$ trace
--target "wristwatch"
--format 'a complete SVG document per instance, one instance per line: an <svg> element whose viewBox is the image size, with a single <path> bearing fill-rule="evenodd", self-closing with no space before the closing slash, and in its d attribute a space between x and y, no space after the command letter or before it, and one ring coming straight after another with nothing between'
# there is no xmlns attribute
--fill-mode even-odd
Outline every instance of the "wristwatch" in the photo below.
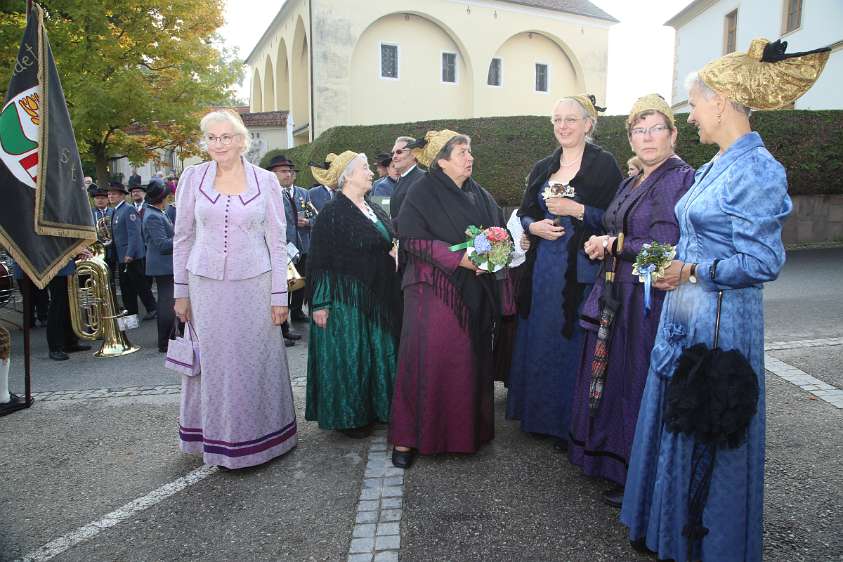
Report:
<svg viewBox="0 0 843 562"><path fill-rule="evenodd" d="M689 271L689 279L688 277L689 282L693 283L697 283L697 278L695 274L696 272L696 268L697 264L691 264Z"/></svg>

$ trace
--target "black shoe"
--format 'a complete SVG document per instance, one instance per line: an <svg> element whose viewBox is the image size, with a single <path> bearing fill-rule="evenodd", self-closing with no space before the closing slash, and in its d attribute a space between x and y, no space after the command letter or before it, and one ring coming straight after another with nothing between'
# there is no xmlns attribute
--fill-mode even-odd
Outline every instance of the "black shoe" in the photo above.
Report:
<svg viewBox="0 0 843 562"><path fill-rule="evenodd" d="M292 347L296 345L296 342L291 339L287 338L284 338L284 343L285 347Z"/></svg>
<svg viewBox="0 0 843 562"><path fill-rule="evenodd" d="M553 447L554 451L559 453L563 453L567 452L568 448L568 444L567 440L565 440L558 438L554 438L554 442Z"/></svg>
<svg viewBox="0 0 843 562"><path fill-rule="evenodd" d="M413 448L408 451L400 451L394 448L393 447L392 458L392 464L396 467L405 469L409 469L413 463L416 455L416 451Z"/></svg>
<svg viewBox="0 0 843 562"><path fill-rule="evenodd" d="M644 554L652 556L656 556L656 552L651 550L647 547L646 542L644 538L640 538L635 540L630 540L630 544L633 549L638 552Z"/></svg>
<svg viewBox="0 0 843 562"><path fill-rule="evenodd" d="M307 315L300 311L295 311L291 313L291 320L295 322L306 322L310 319Z"/></svg>
<svg viewBox="0 0 843 562"><path fill-rule="evenodd" d="M620 486L616 486L603 492L602 494L604 503L613 507L620 508L622 504L624 495L624 487Z"/></svg>
<svg viewBox="0 0 843 562"><path fill-rule="evenodd" d="M93 347L89 344L78 343L70 346L65 346L63 350L67 353L86 351L90 350Z"/></svg>
<svg viewBox="0 0 843 562"><path fill-rule="evenodd" d="M369 426L355 428L339 429L338 431L348 437L355 439L361 439L366 438L370 436L372 431L372 425L367 425Z"/></svg>
<svg viewBox="0 0 843 562"><path fill-rule="evenodd" d="M50 359L57 361L61 361L68 360L69 356L63 351L50 351L49 354Z"/></svg>
<svg viewBox="0 0 843 562"><path fill-rule="evenodd" d="M301 340L302 336L299 334L289 333L285 336L285 339L295 341Z"/></svg>
<svg viewBox="0 0 843 562"><path fill-rule="evenodd" d="M143 317L143 321L151 320L157 318L157 311L152 310L154 311L149 312Z"/></svg>

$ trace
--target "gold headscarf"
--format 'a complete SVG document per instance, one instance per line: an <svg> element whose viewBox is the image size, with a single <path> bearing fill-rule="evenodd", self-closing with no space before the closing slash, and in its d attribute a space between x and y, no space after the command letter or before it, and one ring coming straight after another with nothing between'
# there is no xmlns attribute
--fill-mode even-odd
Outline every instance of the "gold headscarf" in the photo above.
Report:
<svg viewBox="0 0 843 562"><path fill-rule="evenodd" d="M663 114L666 118L671 127L675 128L675 119L672 110L662 96L654 93L640 97L635 102L627 119L627 126L632 125L639 114L643 112L652 110Z"/></svg>
<svg viewBox="0 0 843 562"><path fill-rule="evenodd" d="M312 175L319 183L335 190L338 184L339 178L343 171L353 159L357 157L359 153L351 151L345 151L338 155L331 153L326 157L325 162L328 166L327 169L311 163L310 168Z"/></svg>
<svg viewBox="0 0 843 562"><path fill-rule="evenodd" d="M705 65L698 75L710 88L726 97L752 109L766 110L780 108L792 103L806 92L819 77L830 55L828 48L802 53L784 54L788 43L778 40L772 43L765 39L753 39L747 53L733 52Z"/></svg>
<svg viewBox="0 0 843 562"><path fill-rule="evenodd" d="M409 144L423 144L423 146L413 147L412 152L420 164L428 169L436 156L449 140L456 136L462 134L448 129L440 131L428 131L425 136L423 141L419 141Z"/></svg>
<svg viewBox="0 0 843 562"><path fill-rule="evenodd" d="M581 94L577 95L571 96L562 99L572 99L578 102L595 121L598 116L598 111L605 111L605 109L596 105L596 96L589 94Z"/></svg>

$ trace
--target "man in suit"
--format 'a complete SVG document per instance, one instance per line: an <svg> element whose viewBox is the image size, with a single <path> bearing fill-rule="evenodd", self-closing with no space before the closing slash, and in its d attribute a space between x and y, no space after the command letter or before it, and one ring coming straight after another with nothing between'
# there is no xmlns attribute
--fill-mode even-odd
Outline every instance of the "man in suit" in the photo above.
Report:
<svg viewBox="0 0 843 562"><path fill-rule="evenodd" d="M299 257L296 266L301 274L306 270L307 255L310 243L310 235L315 217L311 217L307 205L310 201L310 196L308 190L294 185L296 170L294 163L281 153L274 157L266 168L276 174L280 185L285 211L286 235L288 243L292 243L299 251ZM302 309L304 302L304 289L290 293L290 321L307 321L308 317L304 313ZM287 322L281 327L285 338L285 345L292 346L301 337L291 331Z"/></svg>
<svg viewBox="0 0 843 562"><path fill-rule="evenodd" d="M141 220L133 205L125 202L126 188L119 182L110 182L109 193L121 193L123 197L114 208L112 218L112 239L119 271L119 279L124 308L131 314L138 314L137 297L141 299L147 312L144 320L156 318L156 303L145 275L145 247L143 239Z"/></svg>
<svg viewBox="0 0 843 562"><path fill-rule="evenodd" d="M132 200L132 204L139 217L143 219L146 208L145 198L148 187L140 185L130 187L130 196Z"/></svg>
<svg viewBox="0 0 843 562"><path fill-rule="evenodd" d="M166 200L169 190L163 183L151 182L148 187L146 196L148 207L143 219L143 234L146 245L145 272L147 278L155 280L158 293L157 309L158 317L157 336L158 334L158 351L165 354L168 346L169 334L175 320L174 312L173 250L174 225L165 212Z"/></svg>
<svg viewBox="0 0 843 562"><path fill-rule="evenodd" d="M396 139L392 151L392 161L399 175L398 181L390 201L390 213L394 224L408 190L425 172L418 165L416 158L407 146L415 142L414 138L406 136L401 136Z"/></svg>

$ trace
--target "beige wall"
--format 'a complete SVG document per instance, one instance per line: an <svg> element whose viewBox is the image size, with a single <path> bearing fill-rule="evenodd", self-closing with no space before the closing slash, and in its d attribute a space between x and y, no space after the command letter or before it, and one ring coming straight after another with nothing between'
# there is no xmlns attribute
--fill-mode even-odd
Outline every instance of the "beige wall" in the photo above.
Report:
<svg viewBox="0 0 843 562"><path fill-rule="evenodd" d="M438 118L458 118L471 114L472 77L467 71L464 55L456 43L437 25L424 17L393 14L378 20L365 30L358 40L351 59L349 99L345 121L348 125L390 123ZM399 79L381 78L380 73L380 50L382 42L398 45ZM456 53L456 83L442 83L441 78L441 61L443 52Z"/></svg>
<svg viewBox="0 0 843 562"><path fill-rule="evenodd" d="M362 3L345 0L288 0L247 62L253 76L251 111L290 110L296 128L310 121L310 76L312 71L315 127L295 139L296 145L335 125L417 121L423 119L547 113L555 98L584 91L595 94L599 103L605 103L609 22L595 19L492 0L368 0ZM380 79L380 42L399 44L399 80ZM458 81L456 85L441 83L441 51L458 53ZM550 67L550 90L547 94L535 92L535 62L547 62ZM488 65L496 55L503 59L503 87L487 86ZM305 45L314 45L312 67ZM313 14L313 37L310 37L309 7ZM266 63L271 60L271 81Z"/></svg>

